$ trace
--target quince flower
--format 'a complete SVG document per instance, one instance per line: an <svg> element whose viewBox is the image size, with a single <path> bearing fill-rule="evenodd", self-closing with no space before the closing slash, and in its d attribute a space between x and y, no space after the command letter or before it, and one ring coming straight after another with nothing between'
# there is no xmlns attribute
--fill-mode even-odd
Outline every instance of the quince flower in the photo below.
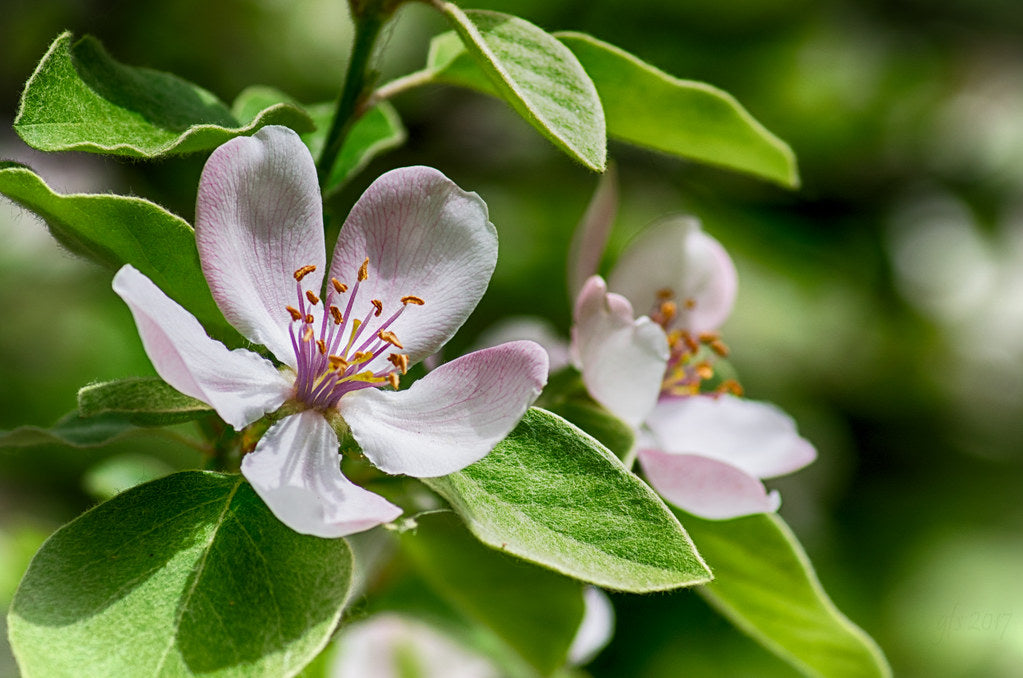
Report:
<svg viewBox="0 0 1023 678"><path fill-rule="evenodd" d="M576 301L571 353L592 398L639 431L636 455L651 486L671 503L691 513L715 520L777 510L781 500L777 492L768 493L761 480L795 471L816 459L814 447L798 435L793 420L771 404L739 398L741 390L734 381L723 381L718 393L703 394L701 384L714 376L712 360L701 356L728 354L716 331L732 311L738 281L733 263L724 248L689 217L669 217L644 232L619 260L607 283L597 275L586 280ZM633 308L649 309L648 314L636 318Z"/></svg>
<svg viewBox="0 0 1023 678"><path fill-rule="evenodd" d="M545 384L548 363L543 349L529 341L512 342L469 354L439 367L403 391L396 388L409 367L437 350L456 332L483 296L496 263L497 237L485 204L475 193L464 192L434 168L398 168L379 177L355 204L340 233L327 270L320 195L313 159L292 130L270 125L253 136L232 139L211 154L200 179L196 210L196 236L201 266L214 298L227 320L248 340L266 347L281 367L246 349L230 350L207 335L197 320L136 269L126 265L115 275L113 287L131 309L146 351L159 375L178 390L208 404L237 431L275 410L283 414L242 459L241 472L277 517L296 532L338 538L396 519L402 509L351 482L341 472L337 428L348 429L368 459L384 472L426 478L452 473L482 458L513 428Z"/></svg>

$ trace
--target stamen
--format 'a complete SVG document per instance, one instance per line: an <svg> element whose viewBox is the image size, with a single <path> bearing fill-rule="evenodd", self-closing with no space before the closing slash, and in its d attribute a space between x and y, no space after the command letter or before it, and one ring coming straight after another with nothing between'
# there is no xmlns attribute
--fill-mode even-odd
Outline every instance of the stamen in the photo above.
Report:
<svg viewBox="0 0 1023 678"><path fill-rule="evenodd" d="M694 298L688 298L684 302L684 307L688 310L692 310L696 308L697 303Z"/></svg>
<svg viewBox="0 0 1023 678"><path fill-rule="evenodd" d="M321 339L316 341L317 346L319 351L321 355L326 355L327 351L327 348L324 340Z"/></svg>
<svg viewBox="0 0 1023 678"><path fill-rule="evenodd" d="M294 273L294 277L297 281L301 282L304 277L310 273L314 272L316 269L316 265L307 265L297 269Z"/></svg>
<svg viewBox="0 0 1023 678"><path fill-rule="evenodd" d="M360 351L352 355L350 362L354 364L365 362L373 359L374 355L373 353Z"/></svg>
<svg viewBox="0 0 1023 678"><path fill-rule="evenodd" d="M708 345L711 349L715 353L721 357L724 358L728 357L730 351L726 345L722 341L718 340L712 340Z"/></svg>
<svg viewBox="0 0 1023 678"><path fill-rule="evenodd" d="M389 384L396 390L399 388L399 377L396 372L391 372L387 374L386 378Z"/></svg>
<svg viewBox="0 0 1023 678"><path fill-rule="evenodd" d="M288 311L291 316L293 321L300 321L303 317L300 311L289 305L290 306L286 306L286 310Z"/></svg>
<svg viewBox="0 0 1023 678"><path fill-rule="evenodd" d="M658 290L656 294L658 301L665 301L671 299L675 297L675 293L669 288L663 288Z"/></svg>
<svg viewBox="0 0 1023 678"><path fill-rule="evenodd" d="M348 288L346 285L338 281L336 278L332 277L331 279L331 283L333 287L339 295L340 294L346 292Z"/></svg>
<svg viewBox="0 0 1023 678"><path fill-rule="evenodd" d="M698 338L700 342L705 344L709 344L714 341L720 339L719 333L715 332L704 332L699 334Z"/></svg>
<svg viewBox="0 0 1023 678"><path fill-rule="evenodd" d="M342 371L350 366L351 363L340 356L334 355L330 355L328 358L328 362L331 370L338 371Z"/></svg>
<svg viewBox="0 0 1023 678"><path fill-rule="evenodd" d="M306 297L310 302L314 306L319 303L319 299L310 289L305 292Z"/></svg>
<svg viewBox="0 0 1023 678"><path fill-rule="evenodd" d="M309 342L313 339L314 333L311 327L307 325L303 333L302 337L303 341Z"/></svg>
<svg viewBox="0 0 1023 678"><path fill-rule="evenodd" d="M374 316L378 318L381 314L383 309L382 301L376 299L372 299L371 302L375 309Z"/></svg>
<svg viewBox="0 0 1023 678"><path fill-rule="evenodd" d="M388 359L403 375L407 373L409 362L408 355L404 354L392 353L388 357Z"/></svg>
<svg viewBox="0 0 1023 678"><path fill-rule="evenodd" d="M335 323L339 325L343 322L343 318L341 313L338 307L334 306L330 306L330 313Z"/></svg>
<svg viewBox="0 0 1023 678"><path fill-rule="evenodd" d="M682 340L685 344L689 351L694 354L698 352L700 348L700 344L687 332L683 332L681 336Z"/></svg>
<svg viewBox="0 0 1023 678"><path fill-rule="evenodd" d="M363 281L368 279L368 271L369 257L366 257L358 272L357 277L358 281Z"/></svg>
<svg viewBox="0 0 1023 678"><path fill-rule="evenodd" d="M704 361L695 366L695 370L697 375L704 380L708 380L713 377L714 373L712 366L708 362Z"/></svg>
<svg viewBox="0 0 1023 678"><path fill-rule="evenodd" d="M717 390L721 393L730 393L740 397L744 395L744 390L740 384L734 379L727 379L720 384Z"/></svg>
<svg viewBox="0 0 1023 678"><path fill-rule="evenodd" d="M411 303L417 305L424 305L425 301L421 298L417 296L412 295L408 295L401 298L401 303L405 305Z"/></svg>
<svg viewBox="0 0 1023 678"><path fill-rule="evenodd" d="M386 342L395 346L400 349L404 348L394 333L390 331L381 331L377 333L378 338Z"/></svg>
<svg viewBox="0 0 1023 678"><path fill-rule="evenodd" d="M660 311L666 322L668 322L676 316L677 312L677 304L673 301L664 301L660 306Z"/></svg>
<svg viewBox="0 0 1023 678"><path fill-rule="evenodd" d="M313 315L311 314L307 314L304 319L305 323L306 323L310 325L314 323L315 319Z"/></svg>

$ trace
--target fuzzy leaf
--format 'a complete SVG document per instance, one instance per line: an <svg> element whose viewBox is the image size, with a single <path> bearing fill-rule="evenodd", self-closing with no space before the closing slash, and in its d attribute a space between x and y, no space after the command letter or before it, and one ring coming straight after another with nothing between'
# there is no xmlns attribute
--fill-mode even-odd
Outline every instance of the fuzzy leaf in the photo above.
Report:
<svg viewBox="0 0 1023 678"><path fill-rule="evenodd" d="M402 546L430 587L445 601L469 620L483 625L497 634L520 656L546 676L565 663L569 649L583 616L582 585L547 570L522 564L518 560L484 547L472 538L452 515L435 514L419 518L417 528L401 535Z"/></svg>
<svg viewBox="0 0 1023 678"><path fill-rule="evenodd" d="M139 430L138 426L130 422L122 414L109 414L86 418L80 417L76 411L63 416L53 427L23 426L7 431L0 431L0 448L11 447L25 447L49 444L58 444L81 448L101 446Z"/></svg>
<svg viewBox="0 0 1023 678"><path fill-rule="evenodd" d="M463 11L451 3L443 3L440 7L454 27L465 48L490 83L482 86L460 50L454 49L451 37L442 37L444 50L432 49L428 66L437 81L494 92L506 100L519 114L559 148L592 170L602 172L606 165L606 135L603 111L594 85L574 55L552 36L536 26L520 18L492 11L472 10Z"/></svg>
<svg viewBox="0 0 1023 678"><path fill-rule="evenodd" d="M226 322L213 299L200 267L193 229L187 222L156 204L141 198L103 194L58 194L27 167L16 163L0 162L0 193L42 217L57 240L71 251L110 268L131 264L192 313L212 332L221 337L234 337L238 334Z"/></svg>
<svg viewBox="0 0 1023 678"><path fill-rule="evenodd" d="M711 575L682 527L653 491L624 467L617 457L584 432L555 414L532 407L514 431L483 459L457 473L425 481L447 499L477 537L486 544L568 575L610 589L638 592L672 589L707 582Z"/></svg>
<svg viewBox="0 0 1023 678"><path fill-rule="evenodd" d="M716 576L714 581L699 589L709 602L743 631L805 674L822 678L888 677L891 671L881 651L873 640L839 611L823 589L801 545L784 521L775 514L760 514L727 521L709 521L678 512Z"/></svg>
<svg viewBox="0 0 1023 678"><path fill-rule="evenodd" d="M608 136L613 138L672 154L753 174L793 188L799 185L795 156L789 147L764 127L731 95L708 84L673 77L614 46L584 34L565 32L554 35L575 54L596 86L603 104Z"/></svg>
<svg viewBox="0 0 1023 678"><path fill-rule="evenodd" d="M300 109L286 103L271 105L242 123L213 94L172 74L124 65L113 59L96 39L88 36L72 44L72 34L65 32L54 41L27 83L13 127L27 144L42 151L74 150L144 158L183 154L216 148L233 137L252 134L265 125L281 124L302 132L312 130L312 120Z"/></svg>
<svg viewBox="0 0 1023 678"><path fill-rule="evenodd" d="M134 488L91 510L57 531L35 556L15 596L8 618L11 643L24 677L101 676L292 676L325 646L338 620L350 585L352 563L350 550L344 540L328 540L293 533L274 517L240 476L186 471Z"/></svg>
<svg viewBox="0 0 1023 678"><path fill-rule="evenodd" d="M182 394L161 379L155 377L143 378L131 378L87 385L78 391L79 414L85 418L107 413L118 413L124 415L129 422L143 426L159 426L189 421L214 413L209 406L194 398Z"/></svg>
<svg viewBox="0 0 1023 678"><path fill-rule="evenodd" d="M558 402L551 407L551 411L587 432L621 459L631 450L636 436L630 427L587 396L566 399Z"/></svg>

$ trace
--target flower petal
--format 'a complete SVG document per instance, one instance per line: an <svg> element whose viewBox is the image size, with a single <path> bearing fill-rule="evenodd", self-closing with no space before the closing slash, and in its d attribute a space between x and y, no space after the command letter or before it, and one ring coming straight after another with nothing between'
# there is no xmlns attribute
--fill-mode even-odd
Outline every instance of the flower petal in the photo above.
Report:
<svg viewBox="0 0 1023 678"><path fill-rule="evenodd" d="M240 429L281 405L291 392L291 381L268 361L245 349L230 350L221 343L210 338L196 319L176 302L172 300L148 278L130 265L126 265L113 278L113 289L128 305L133 315L146 352L160 377L179 391L207 403L227 422L236 429Z"/></svg>
<svg viewBox="0 0 1023 678"><path fill-rule="evenodd" d="M472 353L440 366L403 391L362 390L346 395L340 400L338 408L366 456L379 468L388 473L422 477L435 477L455 472L482 458L513 429L545 385L548 367L546 351L531 341L516 341Z"/></svg>
<svg viewBox="0 0 1023 678"><path fill-rule="evenodd" d="M626 296L640 312L654 308L658 301L658 292L668 289L672 292L678 305L678 314L672 326L695 333L715 331L725 322L733 307L737 289L737 276L733 262L719 242L702 231L698 221L692 217L675 216L657 222L641 233L619 259L609 278L609 289Z"/></svg>
<svg viewBox="0 0 1023 678"><path fill-rule="evenodd" d="M590 395L612 413L633 427L638 426L655 405L659 395L669 353L668 341L664 331L647 317L634 319L632 306L626 298L616 294L609 294L603 279L594 275L585 284L576 303L574 325L572 329L572 353Z"/></svg>
<svg viewBox="0 0 1023 678"><path fill-rule="evenodd" d="M608 596L601 590L593 586L587 586L584 590L584 616L567 654L569 663L574 666L582 666L587 664L608 645L614 633L615 619L614 609Z"/></svg>
<svg viewBox="0 0 1023 678"><path fill-rule="evenodd" d="M777 491L769 493L758 479L727 463L698 455L674 454L652 449L639 449L638 454L639 462L650 485L670 503L686 511L705 518L717 520L728 519L751 514L776 511L781 502Z"/></svg>
<svg viewBox="0 0 1023 678"><path fill-rule="evenodd" d="M372 183L353 208L340 233L331 266L331 275L350 287L365 259L369 258L368 279L360 283L355 317L362 318L373 299L383 302L381 322L400 307L402 296L415 295L426 302L423 306L410 305L390 329L398 337L413 364L438 350L460 327L484 294L497 261L497 231L488 220L487 206L477 194L464 192L437 170L423 166L391 170ZM383 355L370 367L375 370L388 367Z"/></svg>
<svg viewBox="0 0 1023 678"><path fill-rule="evenodd" d="M277 518L296 532L328 538L336 538L363 531L395 519L402 513L401 509L381 497L354 484L341 474L337 435L321 413L311 410L304 410L273 425L258 443L254 451L242 459L241 472Z"/></svg>
<svg viewBox="0 0 1023 678"><path fill-rule="evenodd" d="M812 462L817 457L813 445L798 435L794 420L772 404L738 398L730 395L709 396L663 399L648 417L646 424L660 448L667 452L679 454L696 454L726 462L757 478L768 478L792 472Z"/></svg>
<svg viewBox="0 0 1023 678"><path fill-rule="evenodd" d="M266 346L280 361L296 366L288 332L291 319L285 307L297 303L295 270L310 264L318 267L302 284L319 294L326 259L320 196L314 162L298 135L286 127L266 126L251 137L238 137L217 148L207 161L200 180L196 208L196 236L202 267L216 302L228 321L251 341Z"/></svg>
<svg viewBox="0 0 1023 678"><path fill-rule="evenodd" d="M597 187L580 222L575 229L569 250L568 261L568 289L570 298L576 299L588 277L596 274L608 240L618 208L619 194L616 169L614 163L609 163L606 172L599 177Z"/></svg>
<svg viewBox="0 0 1023 678"><path fill-rule="evenodd" d="M548 355L550 372L554 373L571 364L569 345L557 332L553 325L543 318L531 316L511 316L500 321L486 330L477 340L474 350L496 346L509 341L522 340L532 341L544 348Z"/></svg>

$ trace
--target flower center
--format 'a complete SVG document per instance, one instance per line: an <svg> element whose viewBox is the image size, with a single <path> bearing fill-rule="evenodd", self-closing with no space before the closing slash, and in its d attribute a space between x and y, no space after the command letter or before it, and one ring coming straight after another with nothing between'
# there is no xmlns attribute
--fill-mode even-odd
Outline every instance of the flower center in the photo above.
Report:
<svg viewBox="0 0 1023 678"><path fill-rule="evenodd" d="M667 334L670 353L661 388L661 395L679 397L699 394L707 391L742 395L742 386L734 379L721 379L715 369L717 361L728 356L729 350L716 332L707 332L695 334L684 328L670 329L678 314L679 305L676 294L670 289L665 288L657 292L657 298L649 317L663 328ZM696 301L690 297L683 301L684 309L693 310L696 306Z"/></svg>
<svg viewBox="0 0 1023 678"><path fill-rule="evenodd" d="M408 355L394 350L404 349L399 339L389 328L401 315L409 304L424 305L423 299L412 295L401 297L401 307L381 321L384 303L376 299L369 299L369 309L361 319L353 315L361 283L367 279L369 259L365 258L342 311L340 301L350 288L333 277L329 282L326 296L322 301L313 290L303 288L302 279L317 269L310 264L295 271L297 305L286 307L292 319L289 330L296 357L297 371L295 386L295 398L310 408L324 410L334 406L345 393L364 388L389 385L397 390L400 376L406 373L409 365ZM370 365L378 357L386 353L391 367L373 370Z"/></svg>

